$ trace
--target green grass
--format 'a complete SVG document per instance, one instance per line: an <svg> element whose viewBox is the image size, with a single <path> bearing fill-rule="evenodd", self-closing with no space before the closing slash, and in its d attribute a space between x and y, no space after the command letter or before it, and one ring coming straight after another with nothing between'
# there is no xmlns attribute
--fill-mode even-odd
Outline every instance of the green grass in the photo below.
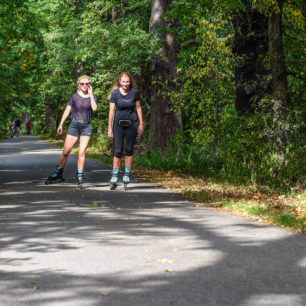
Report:
<svg viewBox="0 0 306 306"><path fill-rule="evenodd" d="M256 203L248 201L235 201L231 200L229 201L222 201L216 206L226 208L230 210L238 212L244 215L252 216L262 220L282 227L289 228L302 231L306 224L306 217L298 217L293 213L289 211L288 207L275 207L267 205L263 205L259 203Z"/></svg>
<svg viewBox="0 0 306 306"><path fill-rule="evenodd" d="M10 138L11 136L7 134L1 134L0 137L0 141L2 141Z"/></svg>

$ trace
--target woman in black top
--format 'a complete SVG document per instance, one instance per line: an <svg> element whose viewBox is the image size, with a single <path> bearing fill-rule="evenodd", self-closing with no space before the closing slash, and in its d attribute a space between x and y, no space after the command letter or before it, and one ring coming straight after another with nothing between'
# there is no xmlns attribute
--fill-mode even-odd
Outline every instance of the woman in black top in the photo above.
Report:
<svg viewBox="0 0 306 306"><path fill-rule="evenodd" d="M143 131L143 120L139 90L132 87L132 79L129 73L125 72L122 72L113 88L110 98L110 105L108 125L108 137L114 137L115 149L113 164L112 178L110 179L111 189L115 189L119 178L119 172L121 159L123 148L124 137L126 139L125 150L125 172L123 178L124 186L130 182L130 176L133 159L133 148L136 138L138 132L139 136Z"/></svg>
<svg viewBox="0 0 306 306"><path fill-rule="evenodd" d="M62 176L65 164L72 149L79 139L79 152L77 178L79 187L82 188L84 164L85 164L85 153L92 134L92 127L91 123L92 116L92 112L98 109L97 101L97 97L93 94L93 90L91 84L90 76L84 75L79 78L77 83L78 89L69 99L57 130L58 135L62 134L63 129L63 125L72 110L71 121L67 135L65 139L64 147L59 164L54 174L50 176L46 182L46 184L59 179L63 180Z"/></svg>

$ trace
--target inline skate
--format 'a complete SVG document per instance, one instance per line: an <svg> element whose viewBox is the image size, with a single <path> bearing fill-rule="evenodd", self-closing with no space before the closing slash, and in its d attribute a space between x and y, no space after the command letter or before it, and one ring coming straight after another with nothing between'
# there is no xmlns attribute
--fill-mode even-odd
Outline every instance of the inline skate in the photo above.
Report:
<svg viewBox="0 0 306 306"><path fill-rule="evenodd" d="M127 186L130 182L131 176L131 170L127 169L125 169L125 172L123 178L124 190L127 190Z"/></svg>
<svg viewBox="0 0 306 306"><path fill-rule="evenodd" d="M49 184L55 183L59 181L63 182L64 181L66 180L63 178L63 174L64 168L57 167L55 173L49 176L47 180L45 182L46 185Z"/></svg>
<svg viewBox="0 0 306 306"><path fill-rule="evenodd" d="M113 169L112 174L112 176L110 180L110 190L115 190L117 188L117 184L119 179L119 170L115 171Z"/></svg>
<svg viewBox="0 0 306 306"><path fill-rule="evenodd" d="M83 189L83 183L85 179L83 173L84 172L77 172L77 179L78 187L81 189Z"/></svg>

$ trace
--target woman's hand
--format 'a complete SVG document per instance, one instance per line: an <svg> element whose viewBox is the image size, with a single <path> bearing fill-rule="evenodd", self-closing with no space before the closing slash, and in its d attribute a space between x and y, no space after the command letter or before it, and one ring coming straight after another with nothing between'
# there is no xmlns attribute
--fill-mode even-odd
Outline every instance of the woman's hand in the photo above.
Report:
<svg viewBox="0 0 306 306"><path fill-rule="evenodd" d="M90 97L93 97L93 89L91 85L88 85L88 93Z"/></svg>
<svg viewBox="0 0 306 306"><path fill-rule="evenodd" d="M144 129L143 124L140 124L138 130L138 134L141 135L142 134Z"/></svg>
<svg viewBox="0 0 306 306"><path fill-rule="evenodd" d="M108 128L108 135L109 137L113 137L113 132L112 128Z"/></svg>
<svg viewBox="0 0 306 306"><path fill-rule="evenodd" d="M58 129L57 127L57 134L60 135L62 134L62 129L63 131L62 125L59 125Z"/></svg>

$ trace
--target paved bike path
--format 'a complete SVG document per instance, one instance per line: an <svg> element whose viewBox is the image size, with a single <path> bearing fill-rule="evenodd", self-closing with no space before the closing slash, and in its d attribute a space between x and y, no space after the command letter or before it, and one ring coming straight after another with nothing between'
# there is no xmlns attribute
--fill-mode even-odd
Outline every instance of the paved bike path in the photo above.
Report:
<svg viewBox="0 0 306 306"><path fill-rule="evenodd" d="M305 236L291 231L259 223L218 210L197 207L195 202L187 201L170 191L139 179L133 182L127 192L120 185L117 191L110 191L108 184L110 167L87 158L86 165L86 189L78 190L75 182L76 156L70 156L64 174L66 181L61 184L45 185L44 181L58 163L61 151L34 136L22 136L18 139L9 139L0 143L0 306L31 305L95 306L100 305L147 306L176 305L186 306L219 305L254 305L297 306L306 305L306 268Z"/></svg>

